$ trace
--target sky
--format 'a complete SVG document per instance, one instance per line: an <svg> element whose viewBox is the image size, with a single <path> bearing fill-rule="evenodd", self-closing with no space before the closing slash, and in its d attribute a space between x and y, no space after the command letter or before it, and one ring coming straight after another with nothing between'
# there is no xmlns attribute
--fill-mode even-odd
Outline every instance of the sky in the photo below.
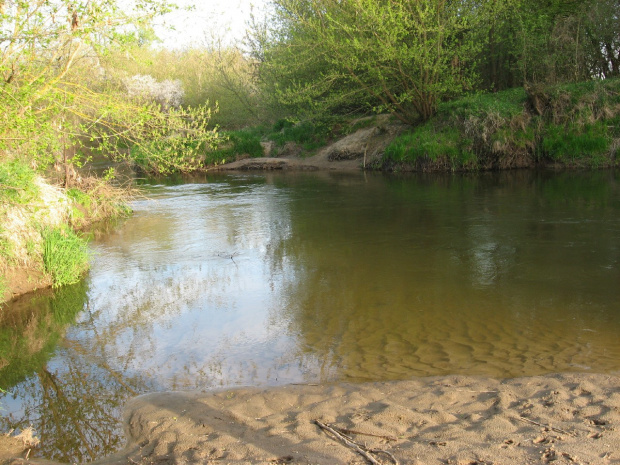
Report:
<svg viewBox="0 0 620 465"><path fill-rule="evenodd" d="M193 7L192 11L181 10L168 14L157 22L156 33L163 41L164 48L183 48L193 45L204 45L212 42L217 38L229 43L237 39L242 39L252 10L258 15L265 7L269 0L176 0L176 4L182 7ZM171 25L175 30L169 30Z"/></svg>

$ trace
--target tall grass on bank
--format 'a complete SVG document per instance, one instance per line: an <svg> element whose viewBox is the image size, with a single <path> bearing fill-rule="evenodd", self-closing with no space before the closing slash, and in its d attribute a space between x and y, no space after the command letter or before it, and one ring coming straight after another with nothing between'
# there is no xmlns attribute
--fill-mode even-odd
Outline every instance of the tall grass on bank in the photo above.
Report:
<svg viewBox="0 0 620 465"><path fill-rule="evenodd" d="M47 228L42 231L43 243L43 261L45 269L53 278L53 287L57 287L78 282L88 267L89 256L87 246L87 242L81 237L67 227L62 227L58 228Z"/></svg>
<svg viewBox="0 0 620 465"><path fill-rule="evenodd" d="M454 101L442 103L433 119L399 136L387 147L380 168L427 170L475 170L529 167L539 164L553 164L572 167L591 167L616 166L618 162L616 154L620 145L620 79L603 80L549 87L533 87L514 89L498 93L473 95Z"/></svg>

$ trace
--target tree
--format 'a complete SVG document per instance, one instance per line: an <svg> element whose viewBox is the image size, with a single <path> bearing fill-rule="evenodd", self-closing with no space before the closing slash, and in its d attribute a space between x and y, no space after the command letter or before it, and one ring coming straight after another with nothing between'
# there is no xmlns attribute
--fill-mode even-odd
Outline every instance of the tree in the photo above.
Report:
<svg viewBox="0 0 620 465"><path fill-rule="evenodd" d="M145 30L154 17L169 11L173 7L165 0L137 0L132 3L114 0L33 0L5 0L2 4L0 19L0 152L0 158L19 156L29 157L35 165L42 166L54 161L67 165L73 161L67 155L69 147L88 145L112 153L120 153L116 144L122 140L129 145L143 143L145 136L176 140L190 135L205 143L213 143L214 133L205 131L202 123L211 116L207 108L179 111L167 111L163 106L129 100L121 81L115 81L100 59L113 47L122 47L133 31ZM195 153L190 153L186 160L172 159L168 169L180 166L187 168Z"/></svg>
<svg viewBox="0 0 620 465"><path fill-rule="evenodd" d="M268 80L278 85L273 90L281 102L296 107L313 106L323 112L348 106L391 112L406 124L427 119L433 115L439 102L457 95L473 86L474 78L468 65L474 46L463 40L464 32L470 27L471 11L465 3L445 0L398 1L394 0L274 0L276 28L266 34L253 53L263 58L262 66L263 82Z"/></svg>
<svg viewBox="0 0 620 465"><path fill-rule="evenodd" d="M479 21L477 27L469 32L469 40L483 45L476 60L481 78L483 89L496 91L529 83L555 84L616 76L620 71L620 3L616 0L487 0L479 3L476 9Z"/></svg>
<svg viewBox="0 0 620 465"><path fill-rule="evenodd" d="M604 78L616 77L620 76L620 0L596 0L588 3L584 9L584 28L586 32L587 41L585 45L588 50L590 70L594 76Z"/></svg>

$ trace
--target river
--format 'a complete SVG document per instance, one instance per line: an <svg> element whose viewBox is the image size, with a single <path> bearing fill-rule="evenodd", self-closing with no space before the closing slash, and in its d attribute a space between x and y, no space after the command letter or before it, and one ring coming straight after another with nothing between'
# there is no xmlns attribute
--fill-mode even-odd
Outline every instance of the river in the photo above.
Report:
<svg viewBox="0 0 620 465"><path fill-rule="evenodd" d="M21 429L31 424L43 443L36 455L62 461L85 461L106 455L124 446L121 422L123 404L129 397L148 391L199 390L246 385L264 386L291 383L362 382L451 374L514 377L569 371L620 373L620 174L608 171L554 173L521 171L470 175L389 175L366 173L295 173L215 174L184 181L143 181L143 196L132 201L133 216L96 233L91 243L92 267L87 277L77 285L21 297L4 310L15 315L0 328L3 348L12 347L11 361L0 367L0 387L8 391L0 399L1 429Z"/></svg>

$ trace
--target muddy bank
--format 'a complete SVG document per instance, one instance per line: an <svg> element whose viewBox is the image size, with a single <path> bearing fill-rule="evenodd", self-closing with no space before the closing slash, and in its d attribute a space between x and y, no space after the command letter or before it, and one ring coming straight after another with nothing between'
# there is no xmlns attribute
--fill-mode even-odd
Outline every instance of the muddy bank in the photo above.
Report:
<svg viewBox="0 0 620 465"><path fill-rule="evenodd" d="M125 419L129 445L125 451L96 463L102 464L225 464L357 464L370 463L360 450L380 463L473 465L478 464L620 464L620 377L607 375L561 374L505 380L457 376L426 378L384 383L320 385L292 385L274 388L245 388L206 393L154 393L135 398L126 406ZM350 437L348 445L318 425L316 420Z"/></svg>

